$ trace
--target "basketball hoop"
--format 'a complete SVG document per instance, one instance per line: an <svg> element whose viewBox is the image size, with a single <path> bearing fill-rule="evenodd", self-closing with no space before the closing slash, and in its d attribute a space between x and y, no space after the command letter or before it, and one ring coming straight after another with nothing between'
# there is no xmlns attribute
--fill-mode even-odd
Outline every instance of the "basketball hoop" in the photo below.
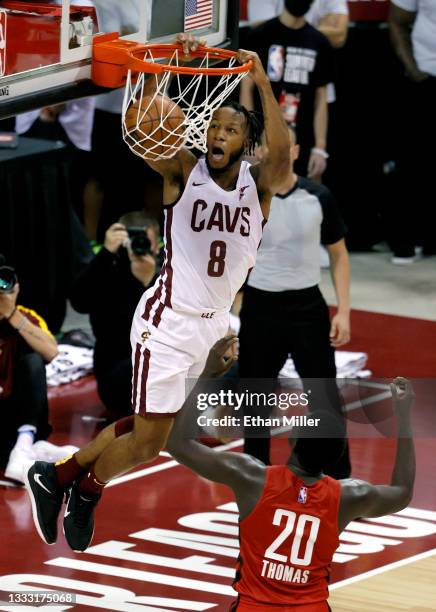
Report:
<svg viewBox="0 0 436 612"><path fill-rule="evenodd" d="M199 149L205 154L207 128L214 112L239 84L252 67L252 61L240 65L235 51L200 46L197 50L190 53L189 59L196 59L198 63L195 67L184 65L184 52L181 44L156 44L142 45L119 39L114 34L96 38L94 45L93 68L93 80L99 85L114 87L126 86L122 112L123 138L135 154L149 160L170 159L182 146ZM150 91L149 79L153 79L154 90ZM171 101L167 96L171 84L172 90ZM217 67L212 66L218 62L226 64Z"/></svg>

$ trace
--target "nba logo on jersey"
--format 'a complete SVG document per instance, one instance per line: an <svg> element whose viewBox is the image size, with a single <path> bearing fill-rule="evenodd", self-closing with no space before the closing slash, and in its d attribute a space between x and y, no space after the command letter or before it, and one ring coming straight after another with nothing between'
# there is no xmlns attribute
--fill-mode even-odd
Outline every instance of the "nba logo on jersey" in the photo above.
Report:
<svg viewBox="0 0 436 612"><path fill-rule="evenodd" d="M270 80L276 82L281 80L283 76L284 70L284 62L285 50L283 46L279 45L272 45L269 50L268 58L268 62L267 73Z"/></svg>
<svg viewBox="0 0 436 612"><path fill-rule="evenodd" d="M6 12L0 9L0 77L5 74L6 66L6 24L7 16Z"/></svg>
<svg viewBox="0 0 436 612"><path fill-rule="evenodd" d="M299 491L298 498L298 503L300 503L305 504L307 501L307 488L305 487L301 487Z"/></svg>

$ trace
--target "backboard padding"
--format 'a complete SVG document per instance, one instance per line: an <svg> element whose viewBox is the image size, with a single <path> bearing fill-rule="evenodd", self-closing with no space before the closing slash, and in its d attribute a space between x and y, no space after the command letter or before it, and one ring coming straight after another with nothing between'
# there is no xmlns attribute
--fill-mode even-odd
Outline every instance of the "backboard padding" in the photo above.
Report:
<svg viewBox="0 0 436 612"><path fill-rule="evenodd" d="M45 105L44 98L50 99L51 104L72 99L83 89L87 96L94 89L88 82L85 87L81 88L81 82L91 79L92 37L83 46L71 45L71 25L70 11L72 6L81 5L80 0L74 3L69 0L62 0L60 25L61 35L59 41L59 61L30 70L17 73L0 76L0 118L5 118L12 115ZM183 29L185 0L94 0L100 31L118 31L122 37L142 42L159 40L165 42L170 42L176 33ZM238 21L234 5L240 4L232 0L213 0L214 9L212 25L193 32L207 39L208 44L215 46L229 46L237 40ZM151 6L153 12L147 18L147 10ZM6 0L0 0L0 12L3 4ZM89 0L82 0L83 4L89 5ZM95 93L100 93L101 89L95 88ZM7 37L5 50L7 54ZM87 40L85 36L82 42Z"/></svg>

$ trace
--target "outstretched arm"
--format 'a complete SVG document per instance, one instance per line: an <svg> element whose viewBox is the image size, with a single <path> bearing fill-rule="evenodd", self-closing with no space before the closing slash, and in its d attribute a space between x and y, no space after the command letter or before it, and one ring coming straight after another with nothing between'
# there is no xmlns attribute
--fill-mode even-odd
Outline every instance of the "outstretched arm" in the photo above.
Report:
<svg viewBox="0 0 436 612"><path fill-rule="evenodd" d="M219 452L204 445L191 438L195 433L197 426L192 427L194 421L198 415L194 403L199 393L208 392L207 383L208 379L220 377L228 371L235 361L234 357L227 358L226 355L237 342L237 336L230 335L217 342L211 350L204 370L197 383L176 419L166 447L176 460L185 465L203 477L213 481L223 483L235 489L250 473L252 469L259 466L258 462L243 453Z"/></svg>
<svg viewBox="0 0 436 612"><path fill-rule="evenodd" d="M368 518L382 516L400 511L408 505L412 499L415 476L415 454L413 437L410 420L410 411L415 397L411 383L405 378L396 378L391 385L394 408L398 420L397 446L396 457L390 485L375 485L362 481L354 480L342 481L342 489L339 527L342 531L350 521L356 518Z"/></svg>
<svg viewBox="0 0 436 612"><path fill-rule="evenodd" d="M238 56L239 62L244 63L252 59L253 65L250 75L256 85L260 95L264 119L264 134L267 153L256 168L257 176L255 176L259 192L265 195L265 199L268 206L270 199L279 189L288 176L291 164L290 153L290 140L289 131L273 92L270 82L266 74L261 61L256 52L240 50Z"/></svg>

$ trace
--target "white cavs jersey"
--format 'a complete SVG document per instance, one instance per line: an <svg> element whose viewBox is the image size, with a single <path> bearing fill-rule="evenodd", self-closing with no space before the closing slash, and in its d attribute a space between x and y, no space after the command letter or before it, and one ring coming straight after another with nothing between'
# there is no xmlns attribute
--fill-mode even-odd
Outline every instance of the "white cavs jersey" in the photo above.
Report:
<svg viewBox="0 0 436 612"><path fill-rule="evenodd" d="M132 409L143 417L172 416L180 410L185 400L187 378L197 378L203 370L211 347L228 332L228 313L236 293L241 288L249 271L254 265L264 222L256 187L247 162L242 162L235 190L228 192L219 187L211 178L204 160L200 160L191 173L180 199L173 205L165 209L165 241L166 257L160 276L154 286L144 293L138 305L133 319L131 335L132 353Z"/></svg>
<svg viewBox="0 0 436 612"><path fill-rule="evenodd" d="M257 252L261 239L264 222L255 182L251 174L249 162L242 162L236 187L233 191L224 191L210 176L205 160L201 158L191 172L181 198L173 206L165 208L165 240L166 258L160 277L153 288L146 293L150 296L145 305L144 319L154 324L159 323L164 308L168 307L180 312L195 314L214 312L219 313L229 310L236 294L245 281L249 270L254 266Z"/></svg>

